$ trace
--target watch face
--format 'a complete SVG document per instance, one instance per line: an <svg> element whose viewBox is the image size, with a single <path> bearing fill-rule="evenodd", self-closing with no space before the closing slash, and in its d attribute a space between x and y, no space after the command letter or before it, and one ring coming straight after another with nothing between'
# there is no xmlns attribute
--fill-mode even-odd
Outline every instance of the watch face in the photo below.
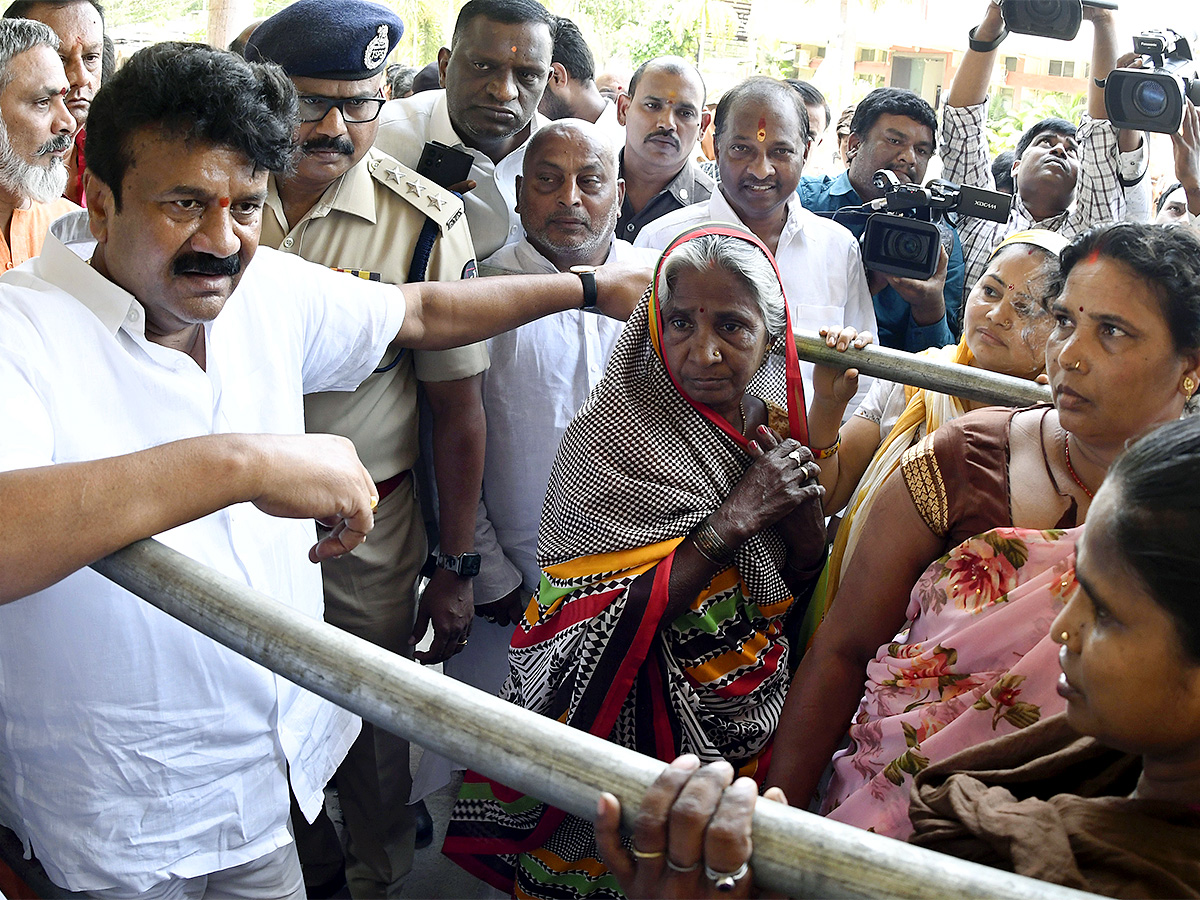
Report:
<svg viewBox="0 0 1200 900"><path fill-rule="evenodd" d="M481 563L481 558L480 554L474 553L466 553L459 556L459 570L458 574L462 576L473 577L479 574Z"/></svg>

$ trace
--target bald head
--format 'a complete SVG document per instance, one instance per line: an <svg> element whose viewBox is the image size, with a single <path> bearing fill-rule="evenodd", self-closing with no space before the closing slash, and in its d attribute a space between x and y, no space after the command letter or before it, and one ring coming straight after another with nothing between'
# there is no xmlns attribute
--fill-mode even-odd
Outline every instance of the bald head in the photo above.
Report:
<svg viewBox="0 0 1200 900"><path fill-rule="evenodd" d="M523 172L517 183L517 204L527 240L562 272L575 265L599 265L607 258L624 194L624 187L618 176L616 153L605 133L592 123L578 119L560 119L542 128L530 140L524 157Z"/></svg>
<svg viewBox="0 0 1200 900"><path fill-rule="evenodd" d="M684 80L699 91L701 108L706 104L706 87L699 69L690 61L678 56L661 56L647 61L640 66L631 77L627 93L632 97L636 96L638 83L646 76L652 74L673 76Z"/></svg>

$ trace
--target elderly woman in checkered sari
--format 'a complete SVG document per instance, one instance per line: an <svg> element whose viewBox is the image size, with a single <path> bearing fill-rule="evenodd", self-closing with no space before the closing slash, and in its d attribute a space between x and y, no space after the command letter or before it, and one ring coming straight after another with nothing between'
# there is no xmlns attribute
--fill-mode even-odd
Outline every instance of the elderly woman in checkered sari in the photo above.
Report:
<svg viewBox="0 0 1200 900"><path fill-rule="evenodd" d="M804 396L783 293L773 258L756 237L732 226L706 225L680 236L663 254L650 288L624 330L603 378L563 437L546 498L539 542L543 581L512 641L506 699L664 761L690 751L706 761L728 760L740 774L762 777L786 690L788 645L781 625L792 606L804 606L824 560L825 534L817 465L807 443ZM615 881L598 859L592 824L469 774L453 815L444 851L480 877L519 896L621 896Z"/></svg>

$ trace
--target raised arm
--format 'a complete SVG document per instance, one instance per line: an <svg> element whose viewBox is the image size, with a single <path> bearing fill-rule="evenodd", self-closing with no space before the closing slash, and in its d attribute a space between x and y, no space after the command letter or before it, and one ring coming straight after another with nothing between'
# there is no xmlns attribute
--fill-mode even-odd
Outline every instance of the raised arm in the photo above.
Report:
<svg viewBox="0 0 1200 900"><path fill-rule="evenodd" d="M805 807L815 791L822 774L846 732L864 690L866 667L880 646L891 640L903 625L910 593L922 571L943 551L943 541L931 532L913 503L899 469L886 480L866 523L863 537L847 566L835 601L803 659L787 695L775 741L767 783L781 787L793 805Z"/></svg>
<svg viewBox="0 0 1200 900"><path fill-rule="evenodd" d="M995 48L985 51L968 48L956 73L946 100L948 106L958 108L979 105L987 100L990 81L998 51L999 41L1006 32L999 4L990 0L982 20L972 31L971 41L977 46L995 43Z"/></svg>
<svg viewBox="0 0 1200 900"><path fill-rule="evenodd" d="M429 282L405 285L403 289L406 305L405 318L396 339L397 345L417 349L443 349L483 340L549 314L583 307L584 293L581 278L573 273L547 275L514 275L503 278L483 278L452 282ZM651 267L612 264L600 267L595 273L598 296L597 311L622 320L627 319L651 281Z"/></svg>
<svg viewBox="0 0 1200 900"><path fill-rule="evenodd" d="M92 461L13 470L0 473L0 562L0 603L11 602L49 586L94 561L137 540L154 535L239 502L251 502L270 515L297 518L319 518L334 530L309 553L314 561L348 552L362 542L373 524L374 486L348 439L327 435L248 435L224 434L184 439L131 454Z"/></svg>

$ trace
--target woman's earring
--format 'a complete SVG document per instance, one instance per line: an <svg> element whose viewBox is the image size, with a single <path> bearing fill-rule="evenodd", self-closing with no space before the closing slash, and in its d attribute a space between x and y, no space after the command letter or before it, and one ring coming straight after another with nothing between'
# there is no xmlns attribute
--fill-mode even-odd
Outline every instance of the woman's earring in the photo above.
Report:
<svg viewBox="0 0 1200 900"><path fill-rule="evenodd" d="M1189 398L1193 395L1197 387L1197 383L1195 378L1191 374L1185 376L1182 383L1182 390L1186 397Z"/></svg>

